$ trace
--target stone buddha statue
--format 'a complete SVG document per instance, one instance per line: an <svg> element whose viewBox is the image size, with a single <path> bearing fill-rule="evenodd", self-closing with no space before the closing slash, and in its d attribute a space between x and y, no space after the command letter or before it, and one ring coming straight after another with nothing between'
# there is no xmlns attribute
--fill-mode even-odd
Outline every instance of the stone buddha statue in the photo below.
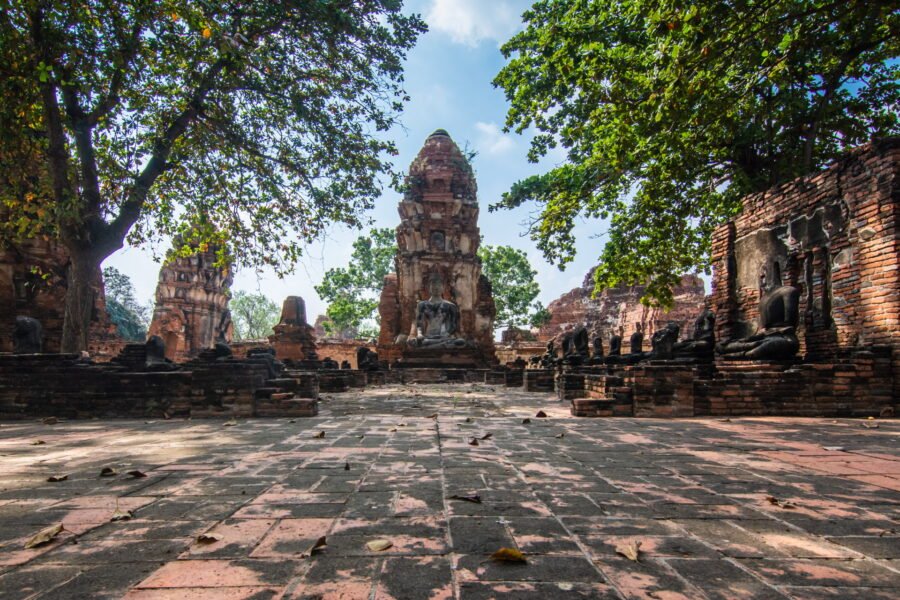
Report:
<svg viewBox="0 0 900 600"><path fill-rule="evenodd" d="M715 314L708 308L703 310L694 323L692 338L676 343L673 348L674 355L678 358L710 358L713 354L715 343Z"/></svg>
<svg viewBox="0 0 900 600"><path fill-rule="evenodd" d="M416 337L408 340L409 345L415 347L461 347L466 345L466 341L457 337L460 320L459 308L456 304L442 298L442 281L436 277L430 281L430 299L418 302L416 313Z"/></svg>
<svg viewBox="0 0 900 600"><path fill-rule="evenodd" d="M773 276L770 281L764 266L760 273L760 292L759 315L760 325L758 331L752 336L725 341L716 346L717 353L727 358L757 360L772 359L776 360L787 359L795 356L799 349L799 341L794 333L799 320L799 291L796 287L782 284L780 267L776 261L773 270Z"/></svg>

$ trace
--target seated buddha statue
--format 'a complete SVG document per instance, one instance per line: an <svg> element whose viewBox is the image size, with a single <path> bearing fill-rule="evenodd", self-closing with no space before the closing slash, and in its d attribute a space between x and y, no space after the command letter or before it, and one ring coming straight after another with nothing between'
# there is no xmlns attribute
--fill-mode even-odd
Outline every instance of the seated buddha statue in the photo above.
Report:
<svg viewBox="0 0 900 600"><path fill-rule="evenodd" d="M408 339L408 345L415 347L461 347L466 345L466 341L457 337L459 331L460 315L458 305L442 298L442 282L437 278L433 278L430 284L430 299L418 302L416 312L416 337Z"/></svg>
<svg viewBox="0 0 900 600"><path fill-rule="evenodd" d="M799 291L796 287L782 284L779 265L775 262L774 275L769 283L765 269L761 270L760 277L759 330L752 336L724 341L716 346L716 352L726 358L756 360L772 359L776 360L787 359L795 356L799 349L799 342L795 333L799 318Z"/></svg>
<svg viewBox="0 0 900 600"><path fill-rule="evenodd" d="M692 338L678 342L674 345L673 350L674 356L678 358L707 358L713 355L715 344L715 314L707 308L703 310L694 322Z"/></svg>

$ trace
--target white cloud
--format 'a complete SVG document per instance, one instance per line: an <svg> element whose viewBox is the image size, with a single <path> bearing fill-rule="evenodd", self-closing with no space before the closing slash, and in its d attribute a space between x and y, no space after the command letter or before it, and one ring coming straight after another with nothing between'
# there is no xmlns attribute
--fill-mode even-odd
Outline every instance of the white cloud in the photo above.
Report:
<svg viewBox="0 0 900 600"><path fill-rule="evenodd" d="M476 122L475 126L479 134L479 138L477 142L477 148L491 155L501 154L510 150L515 147L515 143L511 136L503 134L498 124L492 123Z"/></svg>
<svg viewBox="0 0 900 600"><path fill-rule="evenodd" d="M499 43L506 41L521 25L521 14L529 3L513 0L433 0L425 18L431 30L448 34L454 42L474 47L486 40L493 40Z"/></svg>

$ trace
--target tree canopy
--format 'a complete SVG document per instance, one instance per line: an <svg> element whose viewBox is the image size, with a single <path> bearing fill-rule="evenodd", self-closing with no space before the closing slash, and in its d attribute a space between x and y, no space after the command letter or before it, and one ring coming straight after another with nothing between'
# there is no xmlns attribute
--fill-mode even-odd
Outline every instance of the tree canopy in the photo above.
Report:
<svg viewBox="0 0 900 600"><path fill-rule="evenodd" d="M387 159L397 150L382 134L394 124L404 101L402 61L425 27L419 16L402 14L402 0L285 0L281 1L133 0L4 0L0 14L0 204L6 217L0 225L0 236L14 238L44 235L60 238L72 258L63 342L66 351L86 348L90 310L89 283L104 258L124 245L177 235L186 242L179 252L192 253L199 243L218 242L223 254L233 240L241 247L230 258L237 267L268 265L281 274L292 268L306 242L333 221L359 227L381 189L381 177L391 171Z"/></svg>
<svg viewBox="0 0 900 600"><path fill-rule="evenodd" d="M144 342L150 322L151 307L137 301L133 284L129 277L114 267L105 267L103 271L103 279L107 312L112 322L116 325L119 335L126 340Z"/></svg>
<svg viewBox="0 0 900 600"><path fill-rule="evenodd" d="M266 338L273 333L273 327L278 323L280 315L280 307L273 301L262 293L251 293L241 290L235 292L229 302L229 307L234 327L234 336L236 340L253 340Z"/></svg>
<svg viewBox="0 0 900 600"><path fill-rule="evenodd" d="M328 333L349 337L378 335L373 325L378 323L377 307L384 277L394 269L394 260L397 250L395 232L389 228L375 228L369 235L361 236L354 242L350 262L347 267L329 269L325 274L322 283L315 287L317 294L327 303L325 328Z"/></svg>
<svg viewBox="0 0 900 600"><path fill-rule="evenodd" d="M548 317L547 310L536 300L541 288L535 279L537 272L532 267L525 253L509 246L497 245L481 245L478 250L478 255L482 262L482 272L491 281L493 297L496 306L495 329L514 327L526 325L538 326Z"/></svg>
<svg viewBox="0 0 900 600"><path fill-rule="evenodd" d="M528 155L534 162L558 145L566 151L567 161L546 173L517 182L493 209L516 207L533 200L541 210L529 232L547 258L563 267L574 255L573 225L581 216L607 218L610 226L595 277L598 289L624 284L648 283L648 296L666 305L682 273L698 268L707 271L711 229L738 212L742 196L809 172L836 158L843 150L878 136L898 133L900 14L896 0L757 0L684 2L673 0L539 0L523 15L527 27L501 47L509 61L494 80L511 102L505 126L516 131L537 130Z"/></svg>

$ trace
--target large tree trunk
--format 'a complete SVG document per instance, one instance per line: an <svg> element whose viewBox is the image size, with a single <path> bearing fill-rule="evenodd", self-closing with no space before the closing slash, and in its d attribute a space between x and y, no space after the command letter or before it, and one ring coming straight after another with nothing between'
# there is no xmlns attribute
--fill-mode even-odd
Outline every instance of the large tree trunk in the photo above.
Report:
<svg viewBox="0 0 900 600"><path fill-rule="evenodd" d="M95 286L101 263L103 259L95 254L87 251L70 248L70 262L68 271L63 328L61 346L61 351L65 353L76 353L88 349L90 327L97 294Z"/></svg>

